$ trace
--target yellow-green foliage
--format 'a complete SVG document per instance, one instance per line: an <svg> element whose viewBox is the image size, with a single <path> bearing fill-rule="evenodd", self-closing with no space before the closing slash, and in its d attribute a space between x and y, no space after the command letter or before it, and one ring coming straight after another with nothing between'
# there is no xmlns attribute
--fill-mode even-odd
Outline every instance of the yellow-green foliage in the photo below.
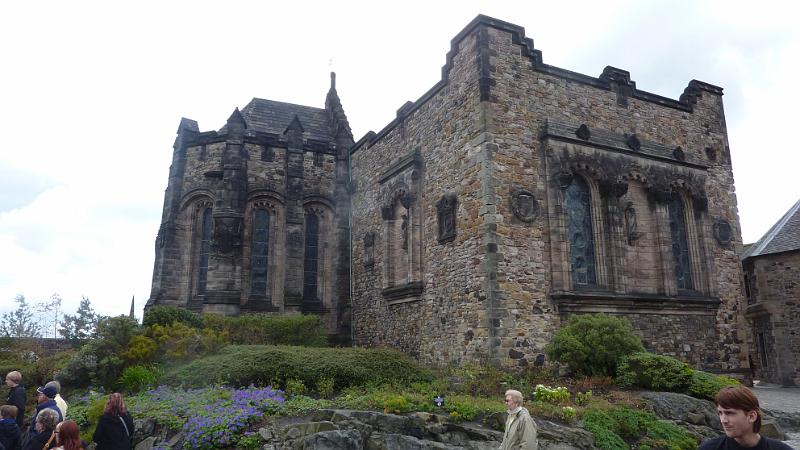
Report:
<svg viewBox="0 0 800 450"><path fill-rule="evenodd" d="M285 385L285 391L287 395L293 396L298 395L302 395L306 394L307 390L305 383L301 380L297 379L287 379Z"/></svg>
<svg viewBox="0 0 800 450"><path fill-rule="evenodd" d="M86 419L88 422L88 426L81 431L81 438L88 442L92 442L92 437L96 429L99 419L102 414L109 397L108 395L93 398L86 410Z"/></svg>
<svg viewBox="0 0 800 450"><path fill-rule="evenodd" d="M183 360L202 356L216 351L228 343L227 331L216 331L210 328L198 329L177 321L169 325L163 325L155 324L147 329L147 335L157 344L159 354L169 360Z"/></svg>
<svg viewBox="0 0 800 450"><path fill-rule="evenodd" d="M568 389L562 386L553 388L540 384L535 387L534 397L536 401L560 405L564 405L570 402L570 393Z"/></svg>
<svg viewBox="0 0 800 450"><path fill-rule="evenodd" d="M152 338L142 335L137 335L132 338L126 351L123 355L123 358L129 362L136 363L146 363L154 360L158 349L158 345Z"/></svg>
<svg viewBox="0 0 800 450"><path fill-rule="evenodd" d="M386 399L384 403L384 412L387 413L399 414L411 411L412 410L411 405L406 397L401 394L393 395Z"/></svg>
<svg viewBox="0 0 800 450"><path fill-rule="evenodd" d="M327 345L327 337L324 332L325 327L321 325L319 317L315 315L291 315L249 314L236 317L229 317L211 314L205 314L203 318L203 326L221 333L228 332L230 343L244 345L291 345L319 347Z"/></svg>
<svg viewBox="0 0 800 450"><path fill-rule="evenodd" d="M319 394L324 398L330 398L334 391L335 385L335 380L330 377L322 377L316 381L316 389Z"/></svg>

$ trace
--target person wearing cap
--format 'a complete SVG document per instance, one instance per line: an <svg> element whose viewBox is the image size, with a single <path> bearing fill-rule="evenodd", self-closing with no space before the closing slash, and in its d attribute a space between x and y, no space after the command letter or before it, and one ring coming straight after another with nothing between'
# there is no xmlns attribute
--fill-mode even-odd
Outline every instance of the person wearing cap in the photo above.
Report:
<svg viewBox="0 0 800 450"><path fill-rule="evenodd" d="M56 412L57 416L57 423L63 421L63 417L54 399L57 393L53 387L45 387L47 386L37 388L37 394L36 401L38 403L28 431L27 440L30 440L40 432L36 429L37 417L42 411L50 409Z"/></svg>
<svg viewBox="0 0 800 450"><path fill-rule="evenodd" d="M60 410L62 415L62 418L65 419L67 418L67 410L68 406L67 404L60 394L61 386L58 381L51 381L47 383L46 382L45 387L52 387L56 390L56 395L54 399Z"/></svg>
<svg viewBox="0 0 800 450"><path fill-rule="evenodd" d="M21 431L23 428L24 417L25 411L26 395L25 386L20 383L22 383L22 374L18 371L11 371L6 376L5 383L11 388L9 392L6 404L16 406L17 408L17 414L15 419Z"/></svg>

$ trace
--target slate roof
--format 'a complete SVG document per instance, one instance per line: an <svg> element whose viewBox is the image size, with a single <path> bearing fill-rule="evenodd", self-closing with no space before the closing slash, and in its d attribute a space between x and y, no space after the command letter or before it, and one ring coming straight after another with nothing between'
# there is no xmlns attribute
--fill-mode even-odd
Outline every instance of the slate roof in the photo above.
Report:
<svg viewBox="0 0 800 450"><path fill-rule="evenodd" d="M240 111L246 122L248 130L257 131L282 135L296 115L300 121L304 130L304 138L325 141L332 141L332 135L329 124L328 113L325 109L311 107L263 99L254 98ZM220 131L224 131L225 127Z"/></svg>
<svg viewBox="0 0 800 450"><path fill-rule="evenodd" d="M798 200L780 220L763 236L756 243L751 245L743 254L742 259L758 256L797 250L800 250L800 200Z"/></svg>

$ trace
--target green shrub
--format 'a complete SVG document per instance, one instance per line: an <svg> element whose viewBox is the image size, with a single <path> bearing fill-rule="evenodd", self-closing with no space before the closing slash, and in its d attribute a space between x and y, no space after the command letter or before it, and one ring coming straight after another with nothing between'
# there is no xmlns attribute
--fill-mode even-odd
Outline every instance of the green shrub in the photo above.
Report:
<svg viewBox="0 0 800 450"><path fill-rule="evenodd" d="M246 432L238 439L237 444L237 448L247 450L254 450L260 448L263 441L259 433L253 432Z"/></svg>
<svg viewBox="0 0 800 450"><path fill-rule="evenodd" d="M492 397L501 396L505 390L511 379L510 375L490 365L480 366L468 365L452 369L452 377L458 382L459 386L454 386L458 392L476 396L487 396Z"/></svg>
<svg viewBox="0 0 800 450"><path fill-rule="evenodd" d="M445 408L449 413L451 420L458 422L475 420L479 412L477 407L472 401L465 401L459 398L453 398L445 404Z"/></svg>
<svg viewBox="0 0 800 450"><path fill-rule="evenodd" d="M694 397L713 401L716 394L720 389L729 386L737 386L739 382L730 378L701 371L694 370L691 379L691 383L688 394Z"/></svg>
<svg viewBox="0 0 800 450"><path fill-rule="evenodd" d="M639 338L633 334L632 327L627 319L600 314L592 315L574 315L570 317L566 325L556 332L553 338L546 348L546 352L549 358L558 361L567 365L571 371L579 375L593 376L614 375L619 360L624 356L637 352L643 352L644 348Z"/></svg>
<svg viewBox="0 0 800 450"><path fill-rule="evenodd" d="M156 359L158 348L158 344L152 338L142 335L137 335L132 338L126 351L123 355L124 359L130 362L137 363L145 363L150 362Z"/></svg>
<svg viewBox="0 0 800 450"><path fill-rule="evenodd" d="M399 414L411 411L411 406L407 398L404 395L400 394L398 395L394 395L388 398L384 403L384 412L387 413Z"/></svg>
<svg viewBox="0 0 800 450"><path fill-rule="evenodd" d="M693 450L697 448L697 441L685 431L677 426L668 422L659 420L651 413L625 407L619 407L606 410L594 409L587 410L583 417L584 425L587 430L593 433L596 447L605 450L625 450L631 448L663 448L681 450Z"/></svg>
<svg viewBox="0 0 800 450"><path fill-rule="evenodd" d="M302 380L296 379L287 379L285 385L286 383L285 391L287 395L292 396L298 395L302 395L306 394L307 390L305 385Z"/></svg>
<svg viewBox="0 0 800 450"><path fill-rule="evenodd" d="M96 429L99 419L102 414L109 397L107 394L103 396L98 396L91 399L89 404L86 409L85 416L88 423L88 426L81 431L81 438L88 442L92 442L92 437Z"/></svg>
<svg viewBox="0 0 800 450"><path fill-rule="evenodd" d="M195 328L201 328L203 325L203 318L199 315L185 309L168 306L153 306L146 309L143 320L143 327L149 327L155 325L169 326L176 322L182 323Z"/></svg>
<svg viewBox="0 0 800 450"><path fill-rule="evenodd" d="M163 325L155 324L147 329L147 334L157 345L158 353L162 359L169 361L190 359L209 354L217 351L229 343L227 332L219 332L210 328L197 329L181 322L174 322L169 325Z"/></svg>
<svg viewBox="0 0 800 450"><path fill-rule="evenodd" d="M211 314L205 314L203 318L203 326L214 330L219 333L227 332L231 344L242 345L289 345L322 347L327 345L327 336L318 316L314 315L289 315L249 314L236 317L229 317Z"/></svg>
<svg viewBox="0 0 800 450"><path fill-rule="evenodd" d="M429 380L433 377L412 359L399 351L387 349L297 347L284 346L228 346L216 354L207 356L169 370L161 381L173 385L206 386L211 376L213 382L236 386L261 386L278 382L284 386L287 379L301 380L306 386L313 385L317 379L328 377L333 379L336 386L342 388L389 382L406 383Z"/></svg>
<svg viewBox="0 0 800 450"><path fill-rule="evenodd" d="M553 388L540 384L535 387L534 398L536 401L554 404L565 404L570 402L570 393L566 387L559 387Z"/></svg>
<svg viewBox="0 0 800 450"><path fill-rule="evenodd" d="M324 398L330 398L334 392L335 384L335 379L328 377L324 377L317 380L316 385L316 389L319 394Z"/></svg>
<svg viewBox="0 0 800 450"><path fill-rule="evenodd" d="M575 395L575 404L579 406L586 406L592 401L593 395L592 391L588 391L586 392L577 392Z"/></svg>
<svg viewBox="0 0 800 450"><path fill-rule="evenodd" d="M620 385L628 387L640 387L646 389L661 391L677 392L681 393L687 391L691 383L693 371L687 364L671 357L644 352L639 352L622 358L617 369L617 381Z"/></svg>
<svg viewBox="0 0 800 450"><path fill-rule="evenodd" d="M157 369L140 365L134 365L124 369L117 383L119 389L126 392L137 392L149 388L155 387L158 383L159 373Z"/></svg>

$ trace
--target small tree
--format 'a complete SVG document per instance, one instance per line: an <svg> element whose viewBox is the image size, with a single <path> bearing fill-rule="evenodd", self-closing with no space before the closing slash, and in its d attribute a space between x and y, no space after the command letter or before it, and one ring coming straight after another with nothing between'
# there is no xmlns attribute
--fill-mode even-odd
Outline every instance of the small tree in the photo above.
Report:
<svg viewBox="0 0 800 450"><path fill-rule="evenodd" d="M58 331L59 319L61 315L61 311L62 299L58 293L53 293L47 301L36 303L36 311L41 314L40 321L45 338L51 329L52 331L52 337L57 337Z"/></svg>
<svg viewBox="0 0 800 450"><path fill-rule="evenodd" d="M22 294L18 294L14 300L18 305L17 310L9 313L4 313L0 325L0 334L7 337L41 337L41 328L35 319L33 311Z"/></svg>
<svg viewBox="0 0 800 450"><path fill-rule="evenodd" d="M96 336L97 328L97 324L100 317L94 311L88 298L83 297L77 310L75 315L64 314L61 326L59 331L62 336L74 344L79 344Z"/></svg>
<svg viewBox="0 0 800 450"><path fill-rule="evenodd" d="M611 376L615 375L618 362L621 358L636 352L645 351L641 341L633 332L630 322L626 319L600 314L574 315L570 317L566 325L559 330L545 349L548 357L566 364L575 374L589 376Z"/></svg>

